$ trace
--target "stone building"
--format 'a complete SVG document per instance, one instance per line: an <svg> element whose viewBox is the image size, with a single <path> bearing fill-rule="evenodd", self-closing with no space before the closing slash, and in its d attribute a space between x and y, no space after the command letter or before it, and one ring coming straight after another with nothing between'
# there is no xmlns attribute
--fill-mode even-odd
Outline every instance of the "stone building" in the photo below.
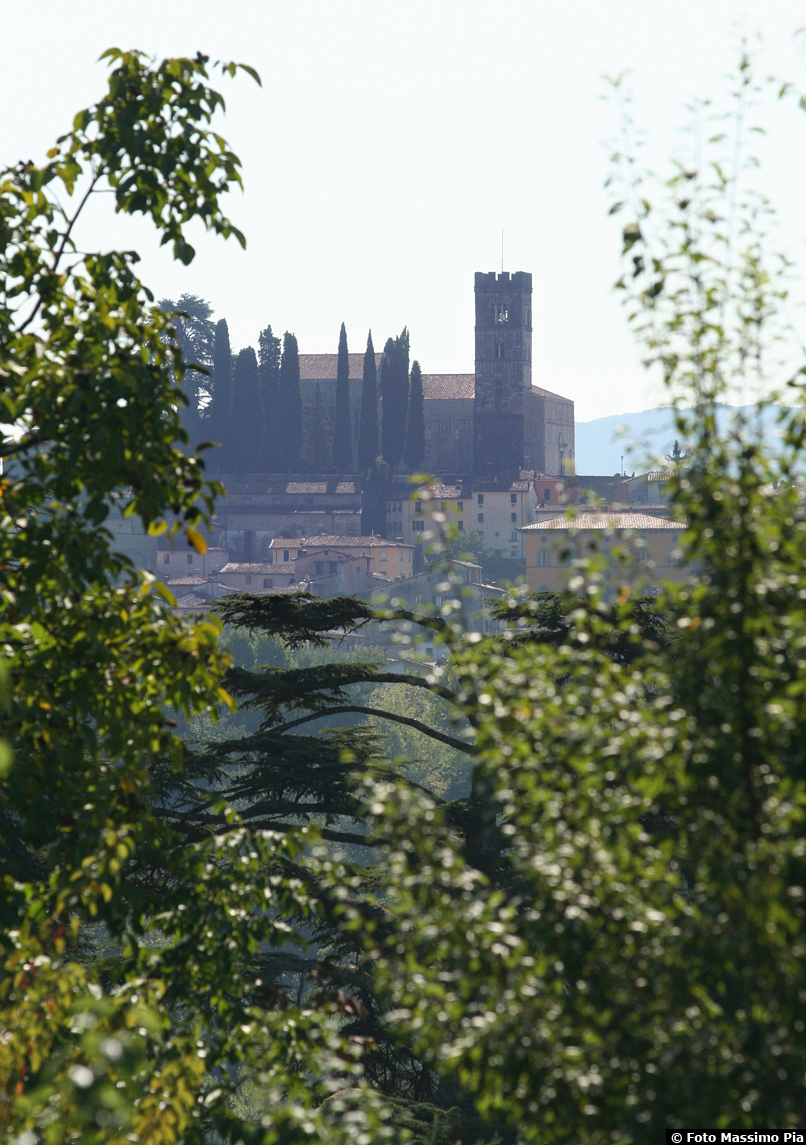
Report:
<svg viewBox="0 0 806 1145"><path fill-rule="evenodd" d="M574 472L574 401L532 384L532 275L526 272L475 275L475 371L471 374L423 374L426 450L423 469L438 476L516 477L525 468L560 477ZM300 372L305 424L310 425L318 386L326 427L323 438L321 470L330 468L336 389L337 354L300 354ZM363 354L349 354L350 415L353 451L353 472L357 472L356 449L360 418ZM382 354L376 353L380 410Z"/></svg>

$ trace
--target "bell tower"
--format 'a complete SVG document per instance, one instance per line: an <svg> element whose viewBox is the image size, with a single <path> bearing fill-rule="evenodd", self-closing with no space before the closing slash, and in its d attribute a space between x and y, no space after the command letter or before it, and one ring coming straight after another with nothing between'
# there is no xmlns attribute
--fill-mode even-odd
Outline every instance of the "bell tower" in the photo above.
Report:
<svg viewBox="0 0 806 1145"><path fill-rule="evenodd" d="M476 476L495 477L518 473L524 464L525 409L532 386L531 370L532 330L532 275L526 272L477 273L475 277L475 387L474 410L474 468Z"/></svg>

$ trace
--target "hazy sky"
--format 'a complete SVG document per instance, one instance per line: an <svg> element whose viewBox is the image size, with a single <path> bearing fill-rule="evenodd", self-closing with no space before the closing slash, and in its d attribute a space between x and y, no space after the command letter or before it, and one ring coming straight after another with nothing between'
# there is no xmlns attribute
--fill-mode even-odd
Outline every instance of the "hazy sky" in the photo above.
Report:
<svg viewBox="0 0 806 1145"><path fill-rule="evenodd" d="M96 58L108 46L140 47L153 54L196 54L248 62L263 76L260 89L247 77L220 80L228 105L220 128L242 159L246 193L230 195L228 213L247 235L247 249L199 234L197 257L188 269L172 262L143 223L117 220L101 209L86 223L84 242L138 248L142 275L158 296L197 292L227 319L235 346L253 343L263 325L296 332L303 352L336 351L340 322L346 322L351 351L363 350L370 325L377 347L407 324L423 372L465 372L473 369L473 272L500 269L502 227L505 269L532 271L534 282L534 382L575 399L578 420L656 405L660 394L642 367L611 285L617 273L618 227L607 215L607 141L616 129L612 105L602 102L603 74L631 69L637 117L649 132L659 161L674 147L691 95L722 95L740 33L765 38L761 69L806 84L793 33L806 18L806 0L740 3L729 0L606 0L429 0L209 1L120 3L116 0L42 0L36 5L4 5L0 43L0 162L40 158L79 110L102 92L106 68ZM806 181L806 114L779 104L766 115L765 180L781 211L783 243L797 263L806 263L803 216Z"/></svg>

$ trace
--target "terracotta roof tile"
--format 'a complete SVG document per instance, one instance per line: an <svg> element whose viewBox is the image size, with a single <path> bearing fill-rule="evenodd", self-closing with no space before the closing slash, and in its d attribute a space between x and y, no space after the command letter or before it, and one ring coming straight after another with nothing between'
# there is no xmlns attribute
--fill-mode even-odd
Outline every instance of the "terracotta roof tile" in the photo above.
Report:
<svg viewBox="0 0 806 1145"><path fill-rule="evenodd" d="M475 374L424 374L422 378L424 399L428 400L443 399L473 399L475 395Z"/></svg>
<svg viewBox="0 0 806 1145"><path fill-rule="evenodd" d="M337 353L327 353L323 354L299 354L300 380L321 380L336 379L338 357ZM363 352L348 354L349 364L349 378L362 380L364 356ZM382 355L379 351L375 353L376 367L380 366Z"/></svg>
<svg viewBox="0 0 806 1145"><path fill-rule="evenodd" d="M268 562L230 562L219 570L219 575L228 573L235 574L248 574L269 575L273 572L284 571L293 572L294 565L290 562L286 565L269 564Z"/></svg>
<svg viewBox="0 0 806 1145"><path fill-rule="evenodd" d="M319 535L303 539L296 540L292 542L295 547L301 547L309 550L319 548L329 547L340 548L376 547L392 548L394 547L411 548L415 546L396 543L378 535L362 536Z"/></svg>
<svg viewBox="0 0 806 1145"><path fill-rule="evenodd" d="M560 516L522 527L519 531L530 531L565 530L569 529L580 530L630 529L645 531L649 530L658 531L684 530L687 526L683 523L649 514L637 512L603 512L599 513L581 513L570 519L565 516Z"/></svg>

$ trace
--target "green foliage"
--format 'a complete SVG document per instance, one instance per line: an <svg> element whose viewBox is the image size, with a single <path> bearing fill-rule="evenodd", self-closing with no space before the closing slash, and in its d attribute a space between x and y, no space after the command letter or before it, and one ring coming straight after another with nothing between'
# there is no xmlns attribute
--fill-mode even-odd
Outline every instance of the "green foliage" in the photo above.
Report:
<svg viewBox="0 0 806 1145"><path fill-rule="evenodd" d="M382 417L381 434L382 456L393 472L402 459L404 450L409 387L409 355L410 341L408 331L405 327L401 334L394 339L389 338L385 345L381 368L381 413Z"/></svg>
<svg viewBox="0 0 806 1145"><path fill-rule="evenodd" d="M416 360L412 365L406 421L406 435L404 453L405 462L410 471L417 471L424 459L426 446L425 437L425 427L424 404L422 377L419 364Z"/></svg>
<svg viewBox="0 0 806 1145"><path fill-rule="evenodd" d="M281 344L280 339L274 335L270 325L260 332L258 347L260 402L259 400L260 422L258 452L256 468L269 472L282 470L282 451L281 420L282 400L280 382Z"/></svg>
<svg viewBox="0 0 806 1145"><path fill-rule="evenodd" d="M227 463L227 446L230 436L230 424L232 413L232 357L227 322L223 318L215 325L213 351L213 382L212 399L208 409L208 427L210 439L219 444L214 456L214 461L219 472L225 470Z"/></svg>
<svg viewBox="0 0 806 1145"><path fill-rule="evenodd" d="M235 810L218 801L218 832L195 837L172 828L160 805L164 791L184 784L187 754L165 712L211 717L228 698L220 682L228 660L218 648L218 622L187 623L173 615L171 594L116 553L103 523L113 502L155 533L184 531L192 544L203 546L197 526L209 523L217 487L207 481L181 422L185 362L166 315L134 274L135 252L77 250L72 235L92 194L111 190L118 212L145 214L184 263L194 256L185 233L190 222L243 240L220 209L224 191L240 180L238 159L209 125L224 100L208 85L207 58L149 61L141 53L111 51L108 94L81 114L40 167L30 162L0 172L0 424L13 427L0 441L6 472L0 483L0 683L0 736L7 745L0 781L0 1130L5 1140L55 1142L151 1142L351 1140L384 1132L371 1103L360 1113L362 1047L339 1036L337 1017L343 1003L324 986L291 1011L263 989L249 962L290 944L303 951L317 906L304 886L283 877L309 840L244 833ZM244 1123L234 1110L239 1089L258 1085L264 1098L263 1122Z"/></svg>
<svg viewBox="0 0 806 1145"><path fill-rule="evenodd" d="M368 334L367 345L364 358L361 397L361 406L357 450L359 470L364 473L370 470L377 460L379 450L378 423L377 372L371 330Z"/></svg>
<svg viewBox="0 0 806 1145"><path fill-rule="evenodd" d="M180 410L183 426L188 434L190 444L194 447L201 443L206 429L206 418L212 393L212 372L215 334L213 324L210 319L213 310L206 301L195 295L183 294L176 303L168 299L162 299L159 304L161 308L172 315L174 332L186 367L182 379L182 389L188 401Z"/></svg>
<svg viewBox="0 0 806 1145"><path fill-rule="evenodd" d="M342 323L339 340L338 353L332 465L337 473L342 474L351 470L352 464L352 436L350 412L349 367L348 349L345 325Z"/></svg>
<svg viewBox="0 0 806 1145"><path fill-rule="evenodd" d="M300 370L297 340L294 335L286 332L284 336L280 372L281 415L280 423L282 438L284 467L287 473L299 472L302 455L303 427L302 401L300 385Z"/></svg>
<svg viewBox="0 0 806 1145"><path fill-rule="evenodd" d="M230 467L239 474L259 469L263 444L263 421L261 417L261 398L258 359L252 346L241 349L235 361L233 380L232 407L228 445L228 459Z"/></svg>
<svg viewBox="0 0 806 1145"><path fill-rule="evenodd" d="M633 603L624 589L615 606L603 604L593 566L571 583L579 604L545 598L511 604L519 634L469 643L448 625L456 694L477 735L471 795L486 793L490 809L463 838L450 833L450 809L398 785L376 785L370 796L387 869L384 896L346 905L343 918L366 937L375 956L376 986L394 1012L393 1029L434 1070L471 1090L483 1115L505 1117L525 1142L650 1142L665 1130L701 1125L742 1131L773 1124L793 1130L804 1113L802 1043L806 1005L804 694L806 687L806 527L798 485L806 436L801 365L789 383L792 408L781 413L782 447L772 456L760 436L760 415L778 380L777 310L785 288L764 248L764 205L740 186L740 171L707 154L704 166L683 165L666 186L670 207L663 213L635 183L633 156L626 155L626 201L638 204L639 216L624 229L624 251L631 268L621 283L647 357L661 362L690 456L670 480L673 509L688 522L683 545L696 574L683 585L668 585L657 608ZM716 433L716 405L740 381L760 386L755 417L739 414L723 437ZM745 107L754 92L749 62L741 61L732 155L743 159ZM381 901L400 926L382 929L372 918Z"/></svg>

